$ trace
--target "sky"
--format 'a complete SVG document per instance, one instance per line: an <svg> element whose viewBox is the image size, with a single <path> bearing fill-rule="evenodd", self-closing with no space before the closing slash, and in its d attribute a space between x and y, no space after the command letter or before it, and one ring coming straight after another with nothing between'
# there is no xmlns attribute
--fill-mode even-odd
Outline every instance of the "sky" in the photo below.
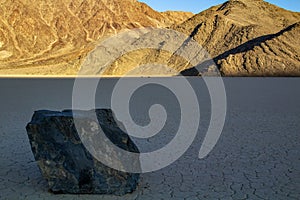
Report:
<svg viewBox="0 0 300 200"><path fill-rule="evenodd" d="M195 14L200 12L212 6L223 3L227 0L139 0L140 2L144 2L150 6L154 9L158 11L175 10L185 11L189 11L195 13ZM270 3L274 4L280 7L290 10L300 12L300 0L264 0Z"/></svg>

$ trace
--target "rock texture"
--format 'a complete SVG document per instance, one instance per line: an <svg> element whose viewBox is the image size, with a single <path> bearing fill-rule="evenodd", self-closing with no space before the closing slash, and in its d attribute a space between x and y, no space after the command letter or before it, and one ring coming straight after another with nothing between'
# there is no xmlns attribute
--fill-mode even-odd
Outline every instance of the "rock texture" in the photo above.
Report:
<svg viewBox="0 0 300 200"><path fill-rule="evenodd" d="M161 13L162 15L166 20L167 23L169 20L169 25L180 24L187 20L188 19L194 16L194 14L190 12L178 11L166 11Z"/></svg>
<svg viewBox="0 0 300 200"><path fill-rule="evenodd" d="M34 2L27 0L6 0L0 2L0 74L17 74L64 75L77 74L82 60L90 50L94 48L96 43L100 41L105 37L123 30L142 27L164 27L181 22L191 16L192 14L176 12L158 13L145 4L134 0L66 0L62 1L58 0L35 0Z"/></svg>
<svg viewBox="0 0 300 200"><path fill-rule="evenodd" d="M175 30L183 32L191 36L208 51L220 69L223 75L228 76L283 76L287 75L296 76L300 76L300 41L298 37L300 34L299 21L300 23L300 13L288 11L268 3L261 0L231 0L223 4L213 7L196 15L182 24L175 27ZM193 70L184 70L185 74L195 75Z"/></svg>
<svg viewBox="0 0 300 200"><path fill-rule="evenodd" d="M137 148L127 135L118 128L113 118L111 110L71 111L56 112L43 110L35 112L31 122L26 127L34 156L43 175L47 180L51 191L55 193L74 193L101 194L110 194L121 195L132 192L136 189L138 183L139 175L122 172L107 167L97 160L90 154L82 143L74 124L74 118L75 118L86 124L94 122L90 117L91 114L96 112L98 122L108 138L117 146L127 151L135 152L139 152ZM139 166L138 158L135 163L130 164ZM95 136L91 135L91 139L96 140ZM99 141L102 142L104 145L105 141ZM113 151L111 155L113 158Z"/></svg>

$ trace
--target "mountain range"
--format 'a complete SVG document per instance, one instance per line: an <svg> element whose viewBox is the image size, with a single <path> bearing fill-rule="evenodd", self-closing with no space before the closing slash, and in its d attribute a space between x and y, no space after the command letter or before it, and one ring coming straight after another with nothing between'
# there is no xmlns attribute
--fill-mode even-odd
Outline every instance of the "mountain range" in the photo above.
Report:
<svg viewBox="0 0 300 200"><path fill-rule="evenodd" d="M99 42L122 31L143 27L166 28L180 32L189 36L199 43L209 54L216 64L223 76L300 76L300 42L299 38L300 28L300 13L286 10L260 0L231 0L224 3L210 8L198 14L177 11L157 12L145 4L135 0L67 0L63 1L55 0L6 0L0 2L0 74L5 75L9 74L18 75L76 75L89 52L93 50ZM106 70L105 75L121 75L125 74L138 64L161 62L167 64L183 75L202 75L190 63L165 52L150 49L139 52L133 52L129 55L119 59L118 65L114 64ZM144 75L142 70L139 75Z"/></svg>

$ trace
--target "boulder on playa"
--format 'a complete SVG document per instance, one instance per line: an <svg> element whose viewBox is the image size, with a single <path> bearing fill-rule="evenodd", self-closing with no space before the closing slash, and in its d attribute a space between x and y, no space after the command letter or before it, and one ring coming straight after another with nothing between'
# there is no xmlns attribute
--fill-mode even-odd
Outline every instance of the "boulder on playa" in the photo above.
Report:
<svg viewBox="0 0 300 200"><path fill-rule="evenodd" d="M121 130L114 119L112 111L107 109L97 109L88 111L77 111L67 110L60 112L43 110L35 112L30 123L26 127L33 154L43 175L47 180L51 191L55 193L86 194L106 194L123 195L134 191L138 185L139 174L127 172L128 164L125 159L120 159L114 149L107 145L107 141L100 138L94 133L100 130L95 124L100 126L109 141L119 148L128 152L137 153L135 159L130 161L130 165L140 166L138 156L139 150L127 134ZM94 144L101 145L94 148L95 152L99 147L108 151L107 157L112 160L117 159L118 165L125 170L120 171L107 166L93 155L88 149L83 141L81 130L77 131L75 122L81 123L80 127L89 127L92 123L91 131L84 132L89 140L98 141Z"/></svg>

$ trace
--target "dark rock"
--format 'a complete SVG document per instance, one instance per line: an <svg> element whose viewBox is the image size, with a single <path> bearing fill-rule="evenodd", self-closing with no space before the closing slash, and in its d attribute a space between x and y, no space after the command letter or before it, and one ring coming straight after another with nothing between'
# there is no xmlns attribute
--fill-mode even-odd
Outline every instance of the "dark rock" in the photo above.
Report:
<svg viewBox="0 0 300 200"><path fill-rule="evenodd" d="M96 121L89 116L97 116L97 124L100 125L107 138L114 144L125 151L139 153L138 149L126 133L122 131L114 120L113 115L111 110L99 109L88 111L75 111L67 110L62 112L46 111L47 110L36 111L33 116L31 121L26 128L34 156L43 175L47 180L51 191L55 193L90 194L110 194L121 195L132 192L136 189L138 182L139 174L124 172L113 169L105 165L92 156L83 143L73 121L77 120L81 123L89 124ZM130 163L133 165L139 165L138 157L135 161ZM99 141L97 145L105 145L105 141ZM120 160L121 165L124 163L125 170L127 163ZM115 160L113 153L108 155ZM96 140L95 136L89 139Z"/></svg>

